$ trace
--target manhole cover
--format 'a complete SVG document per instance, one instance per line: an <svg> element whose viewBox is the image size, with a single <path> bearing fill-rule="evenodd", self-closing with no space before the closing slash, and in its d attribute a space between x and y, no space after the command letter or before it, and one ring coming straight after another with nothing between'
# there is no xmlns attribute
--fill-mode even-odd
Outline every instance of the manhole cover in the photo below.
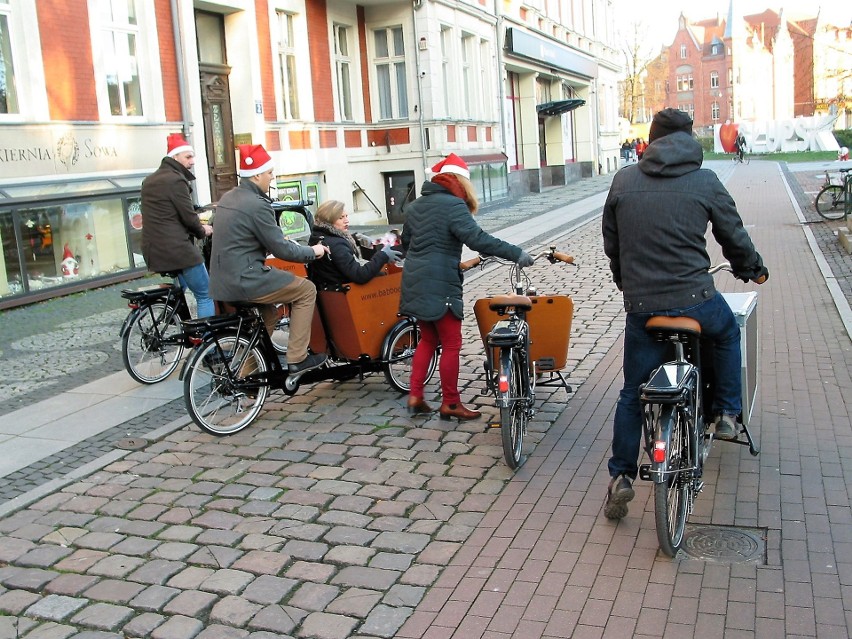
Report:
<svg viewBox="0 0 852 639"><path fill-rule="evenodd" d="M131 450L136 450L144 448L148 444L148 440L141 438L124 438L115 442L115 446L120 449Z"/></svg>
<svg viewBox="0 0 852 639"><path fill-rule="evenodd" d="M752 562L765 563L766 533L762 529L724 526L705 526L689 525L686 529L682 546L683 552L691 558L722 563L737 563Z"/></svg>

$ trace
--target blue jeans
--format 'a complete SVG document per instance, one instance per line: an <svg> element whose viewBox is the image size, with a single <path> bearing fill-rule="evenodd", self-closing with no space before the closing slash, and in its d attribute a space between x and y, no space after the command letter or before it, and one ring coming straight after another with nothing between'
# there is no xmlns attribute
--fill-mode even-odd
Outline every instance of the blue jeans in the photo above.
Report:
<svg viewBox="0 0 852 639"><path fill-rule="evenodd" d="M199 264L185 269L178 275L179 282L184 289L188 288L193 294L197 303L197 315L199 318L215 315L213 300L209 297L209 276L206 268L203 262Z"/></svg>
<svg viewBox="0 0 852 639"><path fill-rule="evenodd" d="M637 462L642 438L642 416L638 386L647 381L652 371L667 360L667 344L655 341L644 328L647 320L656 315L692 317L702 325L702 335L713 340L713 367L715 371L715 394L712 407L714 414L740 415L742 409L740 329L734 314L719 292L714 297L696 306L668 310L652 313L628 313L626 319L623 364L624 384L617 403L613 426L612 456L607 465L612 478L624 473L634 480L638 472Z"/></svg>

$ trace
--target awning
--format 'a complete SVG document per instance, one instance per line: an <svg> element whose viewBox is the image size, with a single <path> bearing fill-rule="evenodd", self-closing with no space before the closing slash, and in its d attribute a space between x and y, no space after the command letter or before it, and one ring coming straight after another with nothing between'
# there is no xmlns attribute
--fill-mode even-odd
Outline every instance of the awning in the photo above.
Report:
<svg viewBox="0 0 852 639"><path fill-rule="evenodd" d="M471 165L494 163L504 163L509 158L504 153L500 152L495 153L472 155L467 155L459 154L459 156L466 164Z"/></svg>
<svg viewBox="0 0 852 639"><path fill-rule="evenodd" d="M537 105L537 113L547 116L555 116L563 114L585 105L585 100L575 98L550 102Z"/></svg>

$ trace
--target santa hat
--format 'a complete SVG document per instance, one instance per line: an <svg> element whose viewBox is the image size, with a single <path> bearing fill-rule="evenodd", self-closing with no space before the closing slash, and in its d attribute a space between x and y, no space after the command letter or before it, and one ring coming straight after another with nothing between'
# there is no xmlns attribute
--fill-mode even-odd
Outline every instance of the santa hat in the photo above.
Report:
<svg viewBox="0 0 852 639"><path fill-rule="evenodd" d="M70 249L68 243L64 244L63 261L70 258L71 260L75 259L73 254Z"/></svg>
<svg viewBox="0 0 852 639"><path fill-rule="evenodd" d="M451 153L440 162L436 164L431 168L431 172L436 174L441 173L454 173L470 180L470 173L466 164L460 157L453 153Z"/></svg>
<svg viewBox="0 0 852 639"><path fill-rule="evenodd" d="M189 151L193 151L192 147L184 138L182 134L178 133L171 133L167 139L167 156L172 158L181 153Z"/></svg>
<svg viewBox="0 0 852 639"><path fill-rule="evenodd" d="M240 177L251 177L267 171L273 167L272 159L262 145L254 145L246 144L238 146L240 157L240 165L238 173Z"/></svg>

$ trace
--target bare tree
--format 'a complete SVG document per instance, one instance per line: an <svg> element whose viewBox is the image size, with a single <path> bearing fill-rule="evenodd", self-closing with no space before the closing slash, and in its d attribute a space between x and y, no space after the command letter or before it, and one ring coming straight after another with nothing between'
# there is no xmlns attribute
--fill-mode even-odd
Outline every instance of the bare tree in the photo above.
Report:
<svg viewBox="0 0 852 639"><path fill-rule="evenodd" d="M624 61L625 77L621 84L621 107L622 117L626 118L631 124L635 123L644 106L644 76L649 65L655 57L653 41L649 36L649 28L643 22L635 22L626 25L619 34L620 48Z"/></svg>

